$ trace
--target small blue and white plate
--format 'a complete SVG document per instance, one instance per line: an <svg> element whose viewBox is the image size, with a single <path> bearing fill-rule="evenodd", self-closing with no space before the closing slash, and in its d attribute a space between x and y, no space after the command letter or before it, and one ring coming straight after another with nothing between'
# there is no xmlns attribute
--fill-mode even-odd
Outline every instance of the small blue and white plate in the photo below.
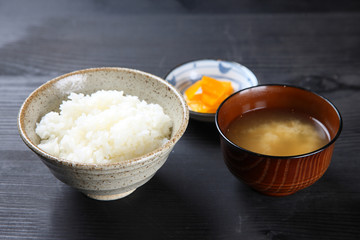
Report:
<svg viewBox="0 0 360 240"><path fill-rule="evenodd" d="M212 78L219 80L224 80L231 81L234 91L235 92L240 90L246 88L258 85L258 81L256 77L249 69L242 65L236 62L219 60L203 59L205 60L199 60L188 62L178 66L170 71L165 77L165 80L172 84L174 86L184 95L185 90L197 81L198 81L205 75ZM190 117L197 120L209 122L214 122L215 113L201 113L190 110Z"/></svg>

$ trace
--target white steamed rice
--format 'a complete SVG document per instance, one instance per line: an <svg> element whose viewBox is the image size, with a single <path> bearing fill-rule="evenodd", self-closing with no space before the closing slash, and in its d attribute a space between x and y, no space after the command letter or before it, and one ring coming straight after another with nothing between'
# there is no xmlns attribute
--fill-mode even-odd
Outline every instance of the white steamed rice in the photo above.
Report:
<svg viewBox="0 0 360 240"><path fill-rule="evenodd" d="M106 91L102 90L90 95L71 93L68 100L63 102L60 106L60 112L50 112L43 117L36 127L36 132L41 139L39 148L54 156L62 158L73 162L102 164L116 162L137 157L152 151L166 142L169 138L171 133L172 123L170 117L165 114L161 106L157 104L149 104L144 101L141 101L135 96L124 95L122 91Z"/></svg>

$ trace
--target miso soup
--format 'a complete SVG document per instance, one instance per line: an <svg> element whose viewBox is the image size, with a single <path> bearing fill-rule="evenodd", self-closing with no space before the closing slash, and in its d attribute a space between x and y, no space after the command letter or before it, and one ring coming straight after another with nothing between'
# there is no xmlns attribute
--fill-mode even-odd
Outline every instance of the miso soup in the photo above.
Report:
<svg viewBox="0 0 360 240"><path fill-rule="evenodd" d="M327 144L330 140L329 134L325 126L317 120L303 113L297 112L293 110L275 109L261 109L248 112L238 117L232 121L226 131L225 136L234 143L242 148L261 154L276 156L290 156L308 153L316 150Z"/></svg>

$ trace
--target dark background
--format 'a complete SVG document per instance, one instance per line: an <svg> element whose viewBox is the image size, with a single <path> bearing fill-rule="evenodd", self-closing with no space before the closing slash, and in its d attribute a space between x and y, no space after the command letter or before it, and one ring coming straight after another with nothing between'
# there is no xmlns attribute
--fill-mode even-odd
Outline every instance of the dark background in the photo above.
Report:
<svg viewBox="0 0 360 240"><path fill-rule="evenodd" d="M360 131L360 1L267 1L263 0L229 1L170 0L84 1L16 1L0 1L0 239L250 239L360 239L360 166L359 159ZM311 187L287 197L268 197L253 191L230 174L223 162L219 146L219 137L214 125L191 120L186 132L171 154L168 160L151 181L124 199L108 202L94 201L57 180L33 153L22 142L17 131L16 120L19 108L27 96L37 87L56 76L83 68L108 66L136 68L162 77L175 66L183 62L203 58L225 59L239 62L252 70L261 83L286 83L310 89L330 99L339 109L343 117L344 125L342 133L336 144L331 165L323 177Z"/></svg>

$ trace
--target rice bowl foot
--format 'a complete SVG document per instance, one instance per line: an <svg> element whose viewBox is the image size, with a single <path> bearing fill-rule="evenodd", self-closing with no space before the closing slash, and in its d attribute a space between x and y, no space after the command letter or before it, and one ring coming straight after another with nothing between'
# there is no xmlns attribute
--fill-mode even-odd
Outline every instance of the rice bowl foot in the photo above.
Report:
<svg viewBox="0 0 360 240"><path fill-rule="evenodd" d="M136 188L129 191L117 194L107 195L88 194L84 194L88 197L97 200L106 201L117 200L125 197L129 195L135 191L136 189Z"/></svg>

